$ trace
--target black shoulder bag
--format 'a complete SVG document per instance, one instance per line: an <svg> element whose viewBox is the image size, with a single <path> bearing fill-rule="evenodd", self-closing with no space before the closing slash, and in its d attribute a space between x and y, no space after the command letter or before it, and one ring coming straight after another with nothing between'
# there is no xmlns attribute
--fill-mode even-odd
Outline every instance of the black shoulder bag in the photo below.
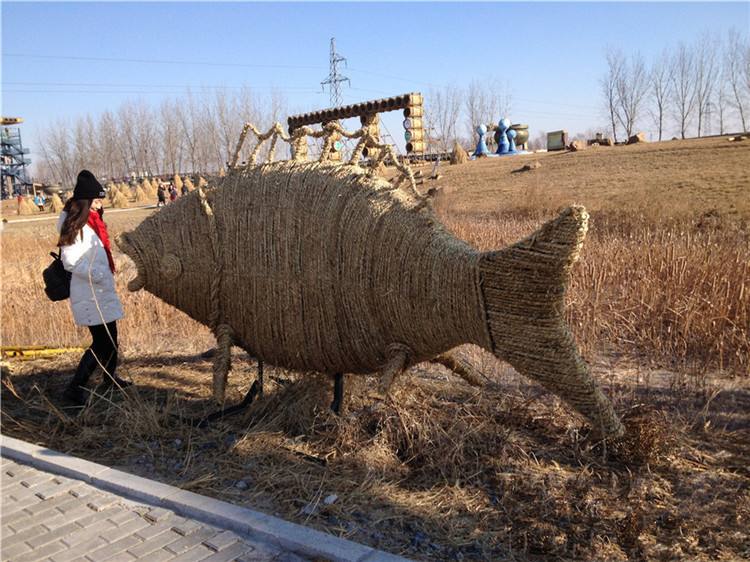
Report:
<svg viewBox="0 0 750 562"><path fill-rule="evenodd" d="M43 271L43 277L45 285L45 293L51 301L61 301L69 298L70 294L71 273L64 269L61 259L61 253L49 252L53 259L52 263Z"/></svg>

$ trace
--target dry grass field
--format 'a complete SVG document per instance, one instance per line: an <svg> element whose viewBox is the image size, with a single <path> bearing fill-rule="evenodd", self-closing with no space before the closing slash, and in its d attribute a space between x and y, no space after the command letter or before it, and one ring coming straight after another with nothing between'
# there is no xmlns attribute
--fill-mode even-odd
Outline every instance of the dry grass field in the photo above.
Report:
<svg viewBox="0 0 750 562"><path fill-rule="evenodd" d="M750 558L750 156L750 142L733 143L717 138L491 159L440 169L441 179L421 185L442 187L434 206L449 230L481 249L498 248L529 234L561 207L574 202L586 205L592 216L589 234L569 292L569 317L576 336L596 376L625 419L629 434L625 442L605 447L588 439L584 425L559 401L480 350L467 347L458 352L487 378L483 388L472 388L440 367L419 365L403 378L390 401L378 402L369 397L370 377L348 377L344 416L329 413L333 384L324 376L266 369L266 395L244 413L197 430L178 418L203 415L214 408L210 400L211 362L200 355L214 343L208 330L148 294L125 291L134 266L118 252L118 284L127 316L121 323L122 375L137 383L127 394L97 395L80 415L65 409L60 395L78 357L12 363L12 372L2 377L2 432L231 502L246 505L403 555L424 560L516 560L563 559L735 560ZM55 239L53 221L19 222L10 214L2 232L2 345L86 346L85 332L74 330L67 304L47 302L39 278ZM238 401L256 375L253 359L236 350L228 400ZM134 227L150 209L104 214L113 234ZM534 161L540 168L519 171Z"/></svg>

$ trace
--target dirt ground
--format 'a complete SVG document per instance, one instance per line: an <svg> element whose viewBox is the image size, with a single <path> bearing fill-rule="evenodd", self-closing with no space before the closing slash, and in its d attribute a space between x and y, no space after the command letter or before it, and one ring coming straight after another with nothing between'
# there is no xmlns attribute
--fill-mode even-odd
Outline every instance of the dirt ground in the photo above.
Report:
<svg viewBox="0 0 750 562"><path fill-rule="evenodd" d="M265 367L265 393L245 411L199 428L185 422L216 410L210 398L211 360L201 354L214 344L209 331L145 294L122 330L131 333L118 373L136 384L125 393L93 393L89 407L81 412L69 409L60 396L78 360L74 353L48 360L12 361L2 380L2 432L10 435L214 497L247 506L408 557L425 560L750 560L750 380L738 372L713 373L687 364L671 367L612 345L589 357L591 368L627 424L628 438L617 444L593 442L585 425L564 404L481 350L466 346L457 352L483 374L484 386L473 388L443 368L428 363L411 368L388 401L373 397L374 378L347 376L344 410L340 417L331 414L332 382L327 376ZM694 216L715 213L732 219L721 223L743 228L750 216L750 141L735 144L719 138L490 159L452 167L442 163L438 182L424 181L420 188L440 186L439 207L455 214L501 220L505 216L579 202L594 210ZM3 232L3 284L11 284L11 263L25 261L18 240L50 240L53 220L15 223L10 215ZM239 402L256 376L257 362L235 348L227 402ZM104 214L113 233L134 227L151 209ZM62 309L36 321L61 331L69 320ZM116 256L126 279L133 275L123 256ZM23 242L34 255L46 256L44 247ZM3 344L21 337L3 330ZM540 168L517 171L535 161ZM37 287L26 299L39 299Z"/></svg>
<svg viewBox="0 0 750 562"><path fill-rule="evenodd" d="M441 178L435 184L444 189L453 212L480 213L495 213L517 208L533 208L543 202L566 206L574 203L583 204L589 211L614 210L624 213L635 210L646 213L673 215L677 213L713 210L740 219L750 219L750 140L729 143L725 136L719 138L680 140L622 146L589 148L580 152L564 151L521 155L510 158L489 158L457 166L440 165ZM521 172L523 167L538 161L540 168ZM423 168L429 176L430 166Z"/></svg>

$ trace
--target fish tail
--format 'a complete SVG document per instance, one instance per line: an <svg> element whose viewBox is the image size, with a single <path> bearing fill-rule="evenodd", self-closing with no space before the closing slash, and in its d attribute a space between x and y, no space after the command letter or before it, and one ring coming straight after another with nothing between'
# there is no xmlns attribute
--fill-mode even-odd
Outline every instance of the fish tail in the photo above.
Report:
<svg viewBox="0 0 750 562"><path fill-rule="evenodd" d="M491 351L498 357L508 362L520 373L535 380L560 397L585 417L601 437L619 437L624 433L624 429L610 402L597 385L580 353L564 318L564 296L570 280L571 268L577 259L588 228L588 214L583 206L575 206L567 209L557 218L547 223L533 235L505 249L485 253L480 257L479 270Z"/></svg>

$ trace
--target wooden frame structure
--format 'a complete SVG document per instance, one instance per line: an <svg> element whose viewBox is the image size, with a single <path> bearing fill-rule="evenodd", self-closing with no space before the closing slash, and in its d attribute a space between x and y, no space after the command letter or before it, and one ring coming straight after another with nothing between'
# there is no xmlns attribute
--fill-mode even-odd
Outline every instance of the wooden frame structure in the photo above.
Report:
<svg viewBox="0 0 750 562"><path fill-rule="evenodd" d="M406 146L407 153L414 154L423 154L425 150L423 120L423 96L418 91L387 98L367 101L335 108L330 108L307 113L289 116L287 122L289 135L299 127L316 124L322 124L346 118L359 117L363 126L370 126L375 137L379 139L378 119L377 114L385 112L403 110ZM362 155L368 156L367 148Z"/></svg>

